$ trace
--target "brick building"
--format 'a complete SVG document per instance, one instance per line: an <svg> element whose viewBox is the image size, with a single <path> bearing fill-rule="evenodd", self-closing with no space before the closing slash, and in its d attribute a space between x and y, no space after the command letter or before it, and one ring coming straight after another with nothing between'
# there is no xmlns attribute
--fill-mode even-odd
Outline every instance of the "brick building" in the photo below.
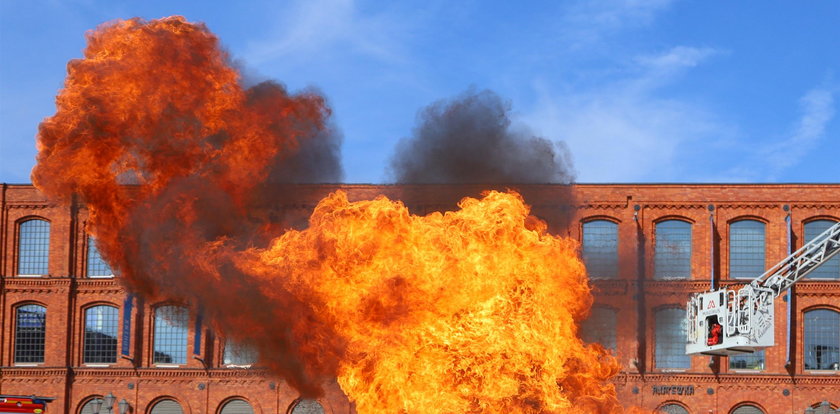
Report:
<svg viewBox="0 0 840 414"><path fill-rule="evenodd" d="M775 346L753 355L734 357L687 357L684 352L685 299L691 293L752 279L840 219L840 184L729 185L725 184L580 184L570 187L546 185L519 186L534 213L549 222L552 230L578 239L595 289L595 306L582 327L582 336L612 349L623 368L615 382L623 402L669 413L787 413L826 412L840 405L840 257L825 265L776 303ZM335 384L328 384L325 398L304 401L282 381L250 365L254 356L203 326L199 317L172 303L151 303L122 291L85 232L87 213L83 206L62 207L51 204L31 185L2 185L0 228L0 394L35 394L57 398L49 410L72 413L91 412L91 400L111 392L137 413L352 413L352 407ZM369 198L381 193L404 200L417 214L443 208L463 194L478 194L479 187L342 185L352 199ZM338 186L293 186L294 201L272 209L282 212L284 220L302 220L321 197Z"/></svg>

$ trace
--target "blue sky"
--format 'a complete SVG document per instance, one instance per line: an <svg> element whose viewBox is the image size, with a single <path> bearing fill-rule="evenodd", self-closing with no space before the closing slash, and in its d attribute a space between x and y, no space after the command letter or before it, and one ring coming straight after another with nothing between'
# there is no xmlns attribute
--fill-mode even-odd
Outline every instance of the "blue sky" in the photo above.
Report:
<svg viewBox="0 0 840 414"><path fill-rule="evenodd" d="M837 118L840 85L840 2L712 2L667 0L504 2L475 1L357 2L349 0L259 1L65 1L5 0L0 3L0 182L28 182L35 155L34 138L40 120L54 113L54 97L62 84L67 61L82 56L85 31L111 19L132 17L155 18L176 14L208 25L251 79L274 79L294 90L315 87L327 96L344 137L343 158L346 182L384 182L386 164L398 139L410 135L418 109L439 99L454 97L471 87L492 89L511 102L514 120L546 138L566 141L573 153L579 182L840 182L840 122Z"/></svg>

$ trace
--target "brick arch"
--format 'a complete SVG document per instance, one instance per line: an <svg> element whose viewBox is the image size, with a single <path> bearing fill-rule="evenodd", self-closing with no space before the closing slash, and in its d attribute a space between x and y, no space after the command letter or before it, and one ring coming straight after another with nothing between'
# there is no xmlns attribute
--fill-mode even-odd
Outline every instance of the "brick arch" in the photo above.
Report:
<svg viewBox="0 0 840 414"><path fill-rule="evenodd" d="M741 215L735 217L728 220L727 223L729 225L736 222L749 220L756 221L760 222L766 225L770 223L770 222L767 218L755 215Z"/></svg>
<svg viewBox="0 0 840 414"><path fill-rule="evenodd" d="M48 309L48 305L44 303L36 300L30 299L26 299L18 302L13 303L11 306L12 309L16 309L20 307L20 306L31 305L38 305Z"/></svg>
<svg viewBox="0 0 840 414"><path fill-rule="evenodd" d="M821 220L825 220L837 222L840 221L840 217L829 215L828 215L822 214L824 215L819 215L811 216L807 218L802 220L803 225L815 221Z"/></svg>
<svg viewBox="0 0 840 414"><path fill-rule="evenodd" d="M80 308L83 312L92 307L99 306L110 306L119 309L120 307L121 306L115 303L103 300L94 300L96 301L87 302L80 307Z"/></svg>
<svg viewBox="0 0 840 414"><path fill-rule="evenodd" d="M145 413L147 414L151 414L154 407L159 403L166 400L171 400L179 404L184 414L191 414L191 409L187 401L178 398L171 395L161 395L151 400L146 406ZM136 412L136 410L131 412Z"/></svg>
<svg viewBox="0 0 840 414"><path fill-rule="evenodd" d="M693 225L697 221L693 219L686 216L681 215L669 214L670 215L665 215L652 220L653 224L658 224L662 222L667 221L673 220L685 222Z"/></svg>
<svg viewBox="0 0 840 414"><path fill-rule="evenodd" d="M47 222L51 224L52 222L50 219L44 216L38 215L29 215L21 217L15 220L15 225L18 226L23 223L28 221L35 220L39 220Z"/></svg>
<svg viewBox="0 0 840 414"><path fill-rule="evenodd" d="M836 305L828 304L815 304L817 305L812 305L802 309L800 313L804 316L805 313L816 310L828 310L840 313L840 307Z"/></svg>
<svg viewBox="0 0 840 414"><path fill-rule="evenodd" d="M600 214L596 215L593 215L582 218L580 221L582 224L585 223L594 221L603 220L612 222L616 224L620 224L621 220L615 217L607 215Z"/></svg>

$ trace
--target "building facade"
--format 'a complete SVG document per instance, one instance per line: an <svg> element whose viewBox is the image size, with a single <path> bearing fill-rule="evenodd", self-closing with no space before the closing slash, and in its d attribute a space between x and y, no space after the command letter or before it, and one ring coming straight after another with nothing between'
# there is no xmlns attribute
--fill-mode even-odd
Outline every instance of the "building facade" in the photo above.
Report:
<svg viewBox="0 0 840 414"><path fill-rule="evenodd" d="M840 402L840 256L822 266L776 302L775 346L751 355L730 358L685 356L685 304L688 294L749 281L840 219L840 184L729 185L725 184L579 184L568 186L530 185L519 188L536 215L548 221L550 230L577 239L592 282L595 302L589 319L582 322L581 336L612 350L623 370L614 380L623 403L668 413L801 413L835 409ZM68 207L51 204L32 185L3 185L0 224L0 394L55 396L52 412L90 413L92 399L111 393L137 413L353 413L353 408L335 384L327 384L327 395L316 400L302 399L282 381L251 365L255 356L202 325L200 318L176 303L152 303L124 292L96 251L95 242L85 232L87 212L81 204ZM309 185L292 187L288 205L271 207L283 211L284 220L301 221L324 194L342 187L353 200L384 194L403 200L414 212L421 214L447 207L462 194L478 194L482 188L462 186Z"/></svg>

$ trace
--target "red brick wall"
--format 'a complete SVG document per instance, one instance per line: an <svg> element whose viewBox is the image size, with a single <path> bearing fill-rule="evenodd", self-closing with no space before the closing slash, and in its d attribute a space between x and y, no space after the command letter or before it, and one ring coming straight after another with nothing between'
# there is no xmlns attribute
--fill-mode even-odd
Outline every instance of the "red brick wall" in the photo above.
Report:
<svg viewBox="0 0 840 414"><path fill-rule="evenodd" d="M800 413L813 404L825 400L840 404L840 372L810 372L803 370L803 315L806 310L824 306L840 311L840 281L802 281L796 286L792 304L792 366L786 367L787 303L777 299L775 335L777 345L766 350L766 369L754 372L730 372L725 358L693 357L690 369L666 372L657 368L655 359L654 310L671 306L684 308L688 294L709 289L712 269L718 285L728 284L728 234L730 222L746 216L766 222L766 263L768 267L787 255L784 204L790 207L794 249L802 245L804 223L815 218L840 219L840 185L720 185L644 184L596 185L581 184L573 187L533 185L519 187L536 215L549 221L551 230L581 240L582 222L595 217L607 218L619 224L619 277L614 280L594 280L595 303L618 310L616 355L624 371L614 380L625 403L654 409L669 401L682 403L692 413L728 413L740 404L753 403L768 413ZM48 395L57 398L50 409L55 412L75 412L92 396L111 392L129 402L136 413L147 412L153 403L166 396L176 398L188 413L214 413L230 398L244 398L260 413L286 413L298 394L281 380L254 369L227 369L222 366L222 339L203 327L201 360L192 358L194 323L190 322L187 365L177 368L153 367L151 334L154 303L136 302L132 318L132 359L122 358L107 367L85 367L81 358L85 308L94 304L108 304L122 308L126 294L114 280L85 278L87 239L84 231L87 213L80 205L71 209L52 205L32 186L2 185L0 233L0 393ZM675 217L692 223L692 278L687 280L653 280L653 247L655 243L655 222ZM393 186L343 185L351 199L367 199L383 193L403 200L417 214L450 207L463 195L480 195L483 186ZM37 367L14 367L14 307L31 301L47 306L47 338L45 362ZM17 223L33 215L51 222L49 275L42 278L17 278ZM303 224L312 206L336 186L290 186L277 190L293 193L294 202L282 207L278 219ZM320 401L329 413L350 413L353 408L334 383ZM688 385L694 392L687 396Z"/></svg>

